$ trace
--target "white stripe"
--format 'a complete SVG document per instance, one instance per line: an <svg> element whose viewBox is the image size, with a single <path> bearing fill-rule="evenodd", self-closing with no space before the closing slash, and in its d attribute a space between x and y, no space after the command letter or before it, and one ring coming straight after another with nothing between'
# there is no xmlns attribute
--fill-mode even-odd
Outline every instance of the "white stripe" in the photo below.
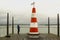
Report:
<svg viewBox="0 0 60 40"><path fill-rule="evenodd" d="M36 23L32 23L31 22L30 27L38 27L38 24Z"/></svg>
<svg viewBox="0 0 60 40"><path fill-rule="evenodd" d="M36 13L32 13L32 17L36 17Z"/></svg>
<svg viewBox="0 0 60 40"><path fill-rule="evenodd" d="M39 34L39 32L29 32L29 34Z"/></svg>

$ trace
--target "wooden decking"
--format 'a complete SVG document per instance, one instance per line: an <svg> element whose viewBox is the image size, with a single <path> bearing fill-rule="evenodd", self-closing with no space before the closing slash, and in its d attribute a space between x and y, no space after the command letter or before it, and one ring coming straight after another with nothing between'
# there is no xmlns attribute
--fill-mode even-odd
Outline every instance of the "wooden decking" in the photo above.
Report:
<svg viewBox="0 0 60 40"><path fill-rule="evenodd" d="M27 34L21 34L17 35L19 34L13 34L15 35L11 35L11 37L0 37L0 40L60 40L60 37L55 36L57 35L51 34L40 34L40 38L36 39L32 39L27 37Z"/></svg>

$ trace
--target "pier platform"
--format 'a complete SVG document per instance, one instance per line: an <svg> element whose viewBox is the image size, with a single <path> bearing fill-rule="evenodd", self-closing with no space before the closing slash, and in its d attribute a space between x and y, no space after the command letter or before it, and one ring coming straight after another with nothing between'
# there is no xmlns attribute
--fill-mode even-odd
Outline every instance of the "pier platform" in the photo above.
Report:
<svg viewBox="0 0 60 40"><path fill-rule="evenodd" d="M41 37L37 39L33 38L29 38L28 39L27 34L15 34L13 35L9 35L12 37L0 37L0 40L60 40L60 37L55 36L57 35L51 34L42 34L38 35Z"/></svg>

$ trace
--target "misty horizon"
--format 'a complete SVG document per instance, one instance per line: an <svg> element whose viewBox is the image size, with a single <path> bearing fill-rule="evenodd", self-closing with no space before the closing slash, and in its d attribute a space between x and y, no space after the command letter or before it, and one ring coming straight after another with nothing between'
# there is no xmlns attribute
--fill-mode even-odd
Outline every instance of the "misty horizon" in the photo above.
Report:
<svg viewBox="0 0 60 40"><path fill-rule="evenodd" d="M8 11L9 15L9 24L12 24L12 15L14 18L14 23L17 24L29 24L31 19L32 7L34 7L30 4L34 1L35 2L36 13L37 15L38 24L47 24L48 22L48 17L50 17L50 24L57 24L57 14L59 13L60 15L60 0L33 0L33 1L31 0L9 0L3 1L5 0L0 0L0 24L6 24L7 22L6 16L8 15L6 15ZM59 23L60 23L60 22L59 21Z"/></svg>

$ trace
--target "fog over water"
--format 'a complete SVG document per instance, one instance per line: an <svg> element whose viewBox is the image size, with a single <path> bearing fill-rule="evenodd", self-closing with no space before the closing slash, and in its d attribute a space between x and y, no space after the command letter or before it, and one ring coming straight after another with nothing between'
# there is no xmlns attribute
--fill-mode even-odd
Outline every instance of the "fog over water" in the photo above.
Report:
<svg viewBox="0 0 60 40"><path fill-rule="evenodd" d="M11 25L12 21L11 23L12 17L13 15L14 17L15 24L26 24L30 23L31 15L32 5L30 4L34 1L35 3L36 10L37 12L36 11L37 15L38 23L41 24L47 24L47 18L50 17L50 23L52 24L56 24L57 22L57 13L59 13L60 15L60 0L4 0L0 0L0 24L6 24L6 13L9 12L10 16L9 14L10 19L9 17L10 22L9 22Z"/></svg>

